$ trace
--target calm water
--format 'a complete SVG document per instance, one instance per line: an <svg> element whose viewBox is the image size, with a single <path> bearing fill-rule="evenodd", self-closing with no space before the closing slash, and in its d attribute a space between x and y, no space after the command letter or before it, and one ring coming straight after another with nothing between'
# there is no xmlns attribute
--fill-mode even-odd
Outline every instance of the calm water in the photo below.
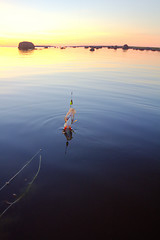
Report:
<svg viewBox="0 0 160 240"><path fill-rule="evenodd" d="M69 48L64 50L56 49L49 49L37 50L27 53L20 52L15 48L0 48L0 166L0 187L7 181L42 147L42 163L40 171L31 188L21 200L6 212L0 220L0 239L80 239L145 239L156 234L156 225L159 221L160 197L159 198L160 175L160 53L128 50L129 51L101 49L91 53L88 49L79 48L75 49ZM6 201L15 201L13 194L21 195L35 175L38 169L39 157L37 156L12 183L0 192L0 207L1 213L7 205ZM69 108L71 91L73 91L73 99L77 122L73 125L74 133L67 147L65 137L62 133L65 115Z"/></svg>

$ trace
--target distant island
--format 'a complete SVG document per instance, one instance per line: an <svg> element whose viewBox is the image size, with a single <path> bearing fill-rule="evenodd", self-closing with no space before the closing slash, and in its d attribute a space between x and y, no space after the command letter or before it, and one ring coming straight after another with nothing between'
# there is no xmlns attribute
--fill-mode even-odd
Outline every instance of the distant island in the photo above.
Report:
<svg viewBox="0 0 160 240"><path fill-rule="evenodd" d="M134 50L138 50L142 51L146 50L147 51L160 51L160 47L143 47L133 46L129 46L126 44L122 45L124 46L115 45L111 45L95 46L91 45L75 46L64 46L59 48L64 49L68 47L73 48L77 48L82 47L86 49L90 49L90 51L95 51L97 49L105 48L117 50L118 49L123 49L125 51L130 49ZM31 42L25 41L21 42L20 42L18 46L18 49L23 51L32 50L39 47L44 48L48 48L52 47L56 48L56 46L46 45L35 45Z"/></svg>
<svg viewBox="0 0 160 240"><path fill-rule="evenodd" d="M25 50L23 51L27 50L31 50L36 48L35 47L33 43L32 42L24 41L22 42L20 42L18 46L19 51L20 50Z"/></svg>

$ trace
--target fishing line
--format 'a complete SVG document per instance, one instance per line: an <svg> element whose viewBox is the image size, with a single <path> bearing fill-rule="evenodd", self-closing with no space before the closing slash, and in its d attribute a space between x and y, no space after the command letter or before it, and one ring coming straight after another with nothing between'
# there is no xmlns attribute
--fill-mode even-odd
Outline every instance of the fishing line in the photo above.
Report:
<svg viewBox="0 0 160 240"><path fill-rule="evenodd" d="M26 163L12 178L8 179L10 180L6 182L0 189L0 191L5 187L8 185L9 185L10 182L13 181L16 176L19 175L19 174L27 165L31 163L31 161L43 150L41 149Z"/></svg>
<svg viewBox="0 0 160 240"><path fill-rule="evenodd" d="M26 194L30 189L33 183L37 177L39 173L41 166L41 156L40 154L39 165L38 169L37 171L31 182L29 184L25 191L21 196L20 194L20 197L13 202L8 202L9 206L0 214L0 218L15 204L21 200ZM34 158L41 150L40 148L40 150L36 155L35 153ZM33 158L32 159L33 161Z"/></svg>

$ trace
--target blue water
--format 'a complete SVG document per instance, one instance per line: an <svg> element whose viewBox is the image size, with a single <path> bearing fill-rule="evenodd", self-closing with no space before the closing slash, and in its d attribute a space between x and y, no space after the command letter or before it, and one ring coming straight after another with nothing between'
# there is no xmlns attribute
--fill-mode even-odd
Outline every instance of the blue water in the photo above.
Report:
<svg viewBox="0 0 160 240"><path fill-rule="evenodd" d="M66 238L79 239L145 239L156 234L156 224L159 217L160 153L160 53L114 50L101 49L93 53L86 49L47 49L34 51L30 54L23 54L12 48L14 55L10 56L9 52L6 48L10 62L5 64L6 71L0 68L0 126L0 187L15 174L37 151L42 147L42 163L40 171L30 190L20 201L7 211L0 220L0 239L62 239ZM26 187L37 171L39 159L38 155L33 161L7 188L0 192L1 213L5 206L4 201L12 201L14 192L18 196L25 191ZM64 121L64 117L69 108L71 90L73 94L73 105L77 112L75 117L77 121L73 126L73 138L66 144L67 140L62 132ZM5 59L5 54L0 56L1 60Z"/></svg>

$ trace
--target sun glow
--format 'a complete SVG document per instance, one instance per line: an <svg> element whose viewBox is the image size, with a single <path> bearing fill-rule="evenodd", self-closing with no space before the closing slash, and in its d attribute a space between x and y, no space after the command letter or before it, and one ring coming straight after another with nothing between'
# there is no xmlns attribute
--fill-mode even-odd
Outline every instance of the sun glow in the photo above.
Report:
<svg viewBox="0 0 160 240"><path fill-rule="evenodd" d="M132 23L132 21L126 23L122 16L119 20L118 16L114 18L115 14L108 14L101 16L100 11L96 16L96 12L86 9L73 11L73 9L69 9L65 12L64 9L42 11L44 10L37 7L38 8L31 8L29 4L25 6L0 2L0 46L17 46L20 41L30 41L37 45L88 45L107 45L112 44L122 45L126 43L129 45L150 46L159 46L160 38L160 32L156 30L155 26L149 30L142 26L142 24L139 26Z"/></svg>

